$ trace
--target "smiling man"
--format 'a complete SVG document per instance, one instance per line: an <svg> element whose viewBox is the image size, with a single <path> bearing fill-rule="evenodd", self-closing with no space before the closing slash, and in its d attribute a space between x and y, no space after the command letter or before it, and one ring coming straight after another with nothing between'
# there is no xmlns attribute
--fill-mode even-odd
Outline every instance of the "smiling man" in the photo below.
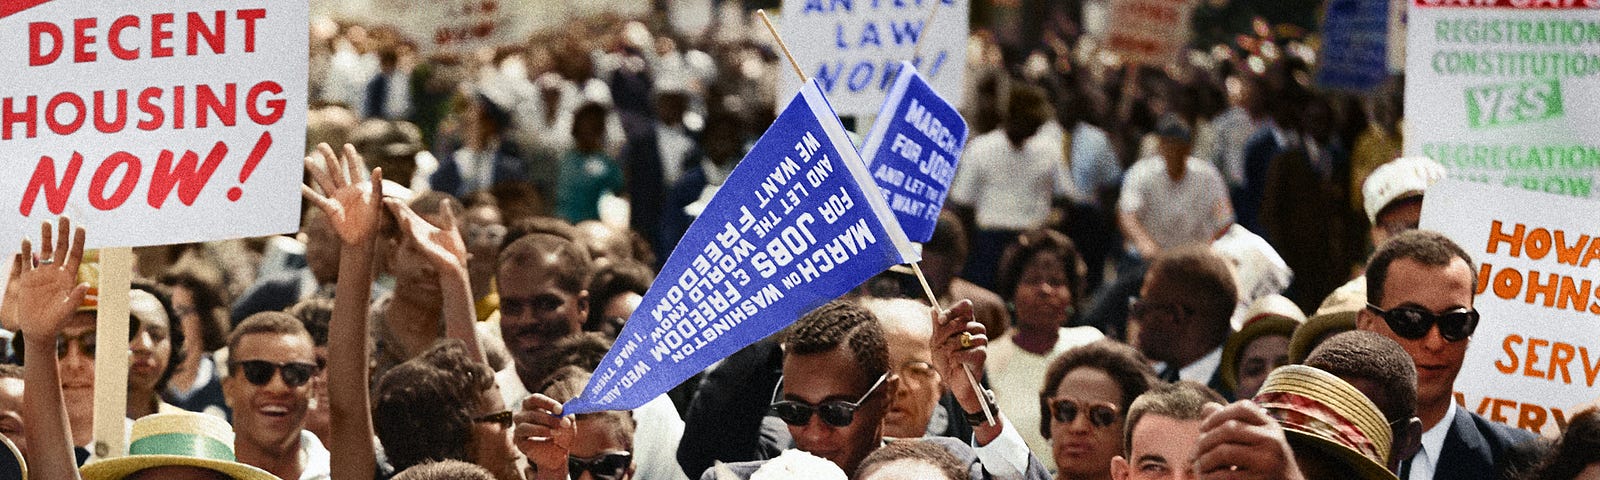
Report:
<svg viewBox="0 0 1600 480"><path fill-rule="evenodd" d="M1473 307L1476 271L1467 252L1440 233L1416 230L1403 233L1382 244L1367 265L1368 307L1358 313L1357 327L1392 338L1411 356L1417 372L1416 415L1423 423L1422 448L1409 461L1401 463L1401 479L1498 479L1501 471L1510 466L1512 447L1533 438L1532 434L1487 420L1454 404L1453 387L1480 316Z"/></svg>
<svg viewBox="0 0 1600 480"><path fill-rule="evenodd" d="M263 312L248 317L234 329L229 342L229 374L223 381L224 397L232 410L235 435L234 447L238 461L263 469L283 479L320 480L330 477L330 455L315 435L304 430L308 407L312 392L310 381L320 368L317 364L312 338L296 318L282 312Z"/></svg>

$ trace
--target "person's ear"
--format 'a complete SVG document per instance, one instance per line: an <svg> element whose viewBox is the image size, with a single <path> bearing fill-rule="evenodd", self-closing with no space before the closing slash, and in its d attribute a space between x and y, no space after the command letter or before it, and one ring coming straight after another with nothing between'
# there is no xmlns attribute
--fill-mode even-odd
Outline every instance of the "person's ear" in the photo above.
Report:
<svg viewBox="0 0 1600 480"><path fill-rule="evenodd" d="M1394 447L1390 461L1390 471L1397 471L1401 462L1407 461L1422 449L1421 440L1423 432L1423 425L1421 419L1412 416L1404 425L1397 429L1398 437L1394 439Z"/></svg>
<svg viewBox="0 0 1600 480"><path fill-rule="evenodd" d="M1119 455L1111 458L1111 476L1112 480L1127 480L1131 473L1129 464L1123 456Z"/></svg>
<svg viewBox="0 0 1600 480"><path fill-rule="evenodd" d="M1379 318L1367 308L1363 308L1357 311L1356 324L1358 330L1371 331L1376 331L1376 327L1375 323Z"/></svg>
<svg viewBox="0 0 1600 480"><path fill-rule="evenodd" d="M235 400L242 396L243 392L239 392L240 382L245 381L240 377L242 373L224 376L221 381L225 405L230 409L237 410L235 406Z"/></svg>

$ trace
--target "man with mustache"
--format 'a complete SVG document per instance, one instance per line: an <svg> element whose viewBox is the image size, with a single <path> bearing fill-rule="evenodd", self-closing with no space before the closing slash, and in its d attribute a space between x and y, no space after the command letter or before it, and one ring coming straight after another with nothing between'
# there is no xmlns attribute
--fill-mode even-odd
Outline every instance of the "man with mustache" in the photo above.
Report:
<svg viewBox="0 0 1600 480"><path fill-rule="evenodd" d="M513 358L514 368L495 375L506 404L520 406L529 393L542 387L544 372L552 372L558 349L552 348L558 340L581 333L590 308L589 295L585 288L593 268L591 257L584 247L566 238L546 233L531 233L507 245L500 255L497 281L500 297L500 327L502 337ZM670 400L661 396L632 412L638 424L635 449L638 478L688 479L676 462L676 451L685 426Z"/></svg>

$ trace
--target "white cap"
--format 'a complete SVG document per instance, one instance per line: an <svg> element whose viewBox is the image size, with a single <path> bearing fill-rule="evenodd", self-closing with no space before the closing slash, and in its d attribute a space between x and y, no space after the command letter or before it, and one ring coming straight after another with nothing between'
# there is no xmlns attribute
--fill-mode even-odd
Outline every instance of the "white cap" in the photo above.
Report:
<svg viewBox="0 0 1600 480"><path fill-rule="evenodd" d="M1363 185L1364 209L1370 222L1376 225L1378 213L1391 204L1400 200L1422 195L1429 186L1447 175L1443 166L1430 158L1422 157L1404 157L1389 162L1377 168L1368 176Z"/></svg>

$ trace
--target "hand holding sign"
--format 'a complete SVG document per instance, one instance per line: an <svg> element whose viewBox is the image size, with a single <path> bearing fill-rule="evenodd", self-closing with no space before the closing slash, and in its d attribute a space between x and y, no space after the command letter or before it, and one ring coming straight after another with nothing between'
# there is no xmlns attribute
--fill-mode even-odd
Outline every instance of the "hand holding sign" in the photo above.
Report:
<svg viewBox="0 0 1600 480"><path fill-rule="evenodd" d="M561 416L562 408L560 403L543 394L535 393L524 400L521 411L515 415L513 438L518 449L528 460L536 475L530 476L528 480L563 480L567 478L567 457L577 433L576 421L570 416Z"/></svg>
<svg viewBox="0 0 1600 480"><path fill-rule="evenodd" d="M23 261L17 265L20 272L13 283L17 285L18 297L16 301L18 312L29 312L25 321L21 322L21 329L25 336L37 339L53 338L59 331L61 326L82 303L90 285L77 282L78 267L83 255L85 232L80 226L69 239L70 220L63 216L58 221L58 240L53 246L50 224L44 223L41 227L41 247L38 262L33 262L30 241L24 238L21 245Z"/></svg>
<svg viewBox="0 0 1600 480"><path fill-rule="evenodd" d="M339 158L328 144L322 143L317 146L323 166L319 168L317 160L310 156L305 157L305 169L323 193L319 193L306 184L301 186L302 196L325 213L343 243L347 245L358 245L370 242L378 224L382 194L382 168L372 169L370 177L370 188L359 184L366 167L363 157L349 144L344 145L344 156Z"/></svg>

